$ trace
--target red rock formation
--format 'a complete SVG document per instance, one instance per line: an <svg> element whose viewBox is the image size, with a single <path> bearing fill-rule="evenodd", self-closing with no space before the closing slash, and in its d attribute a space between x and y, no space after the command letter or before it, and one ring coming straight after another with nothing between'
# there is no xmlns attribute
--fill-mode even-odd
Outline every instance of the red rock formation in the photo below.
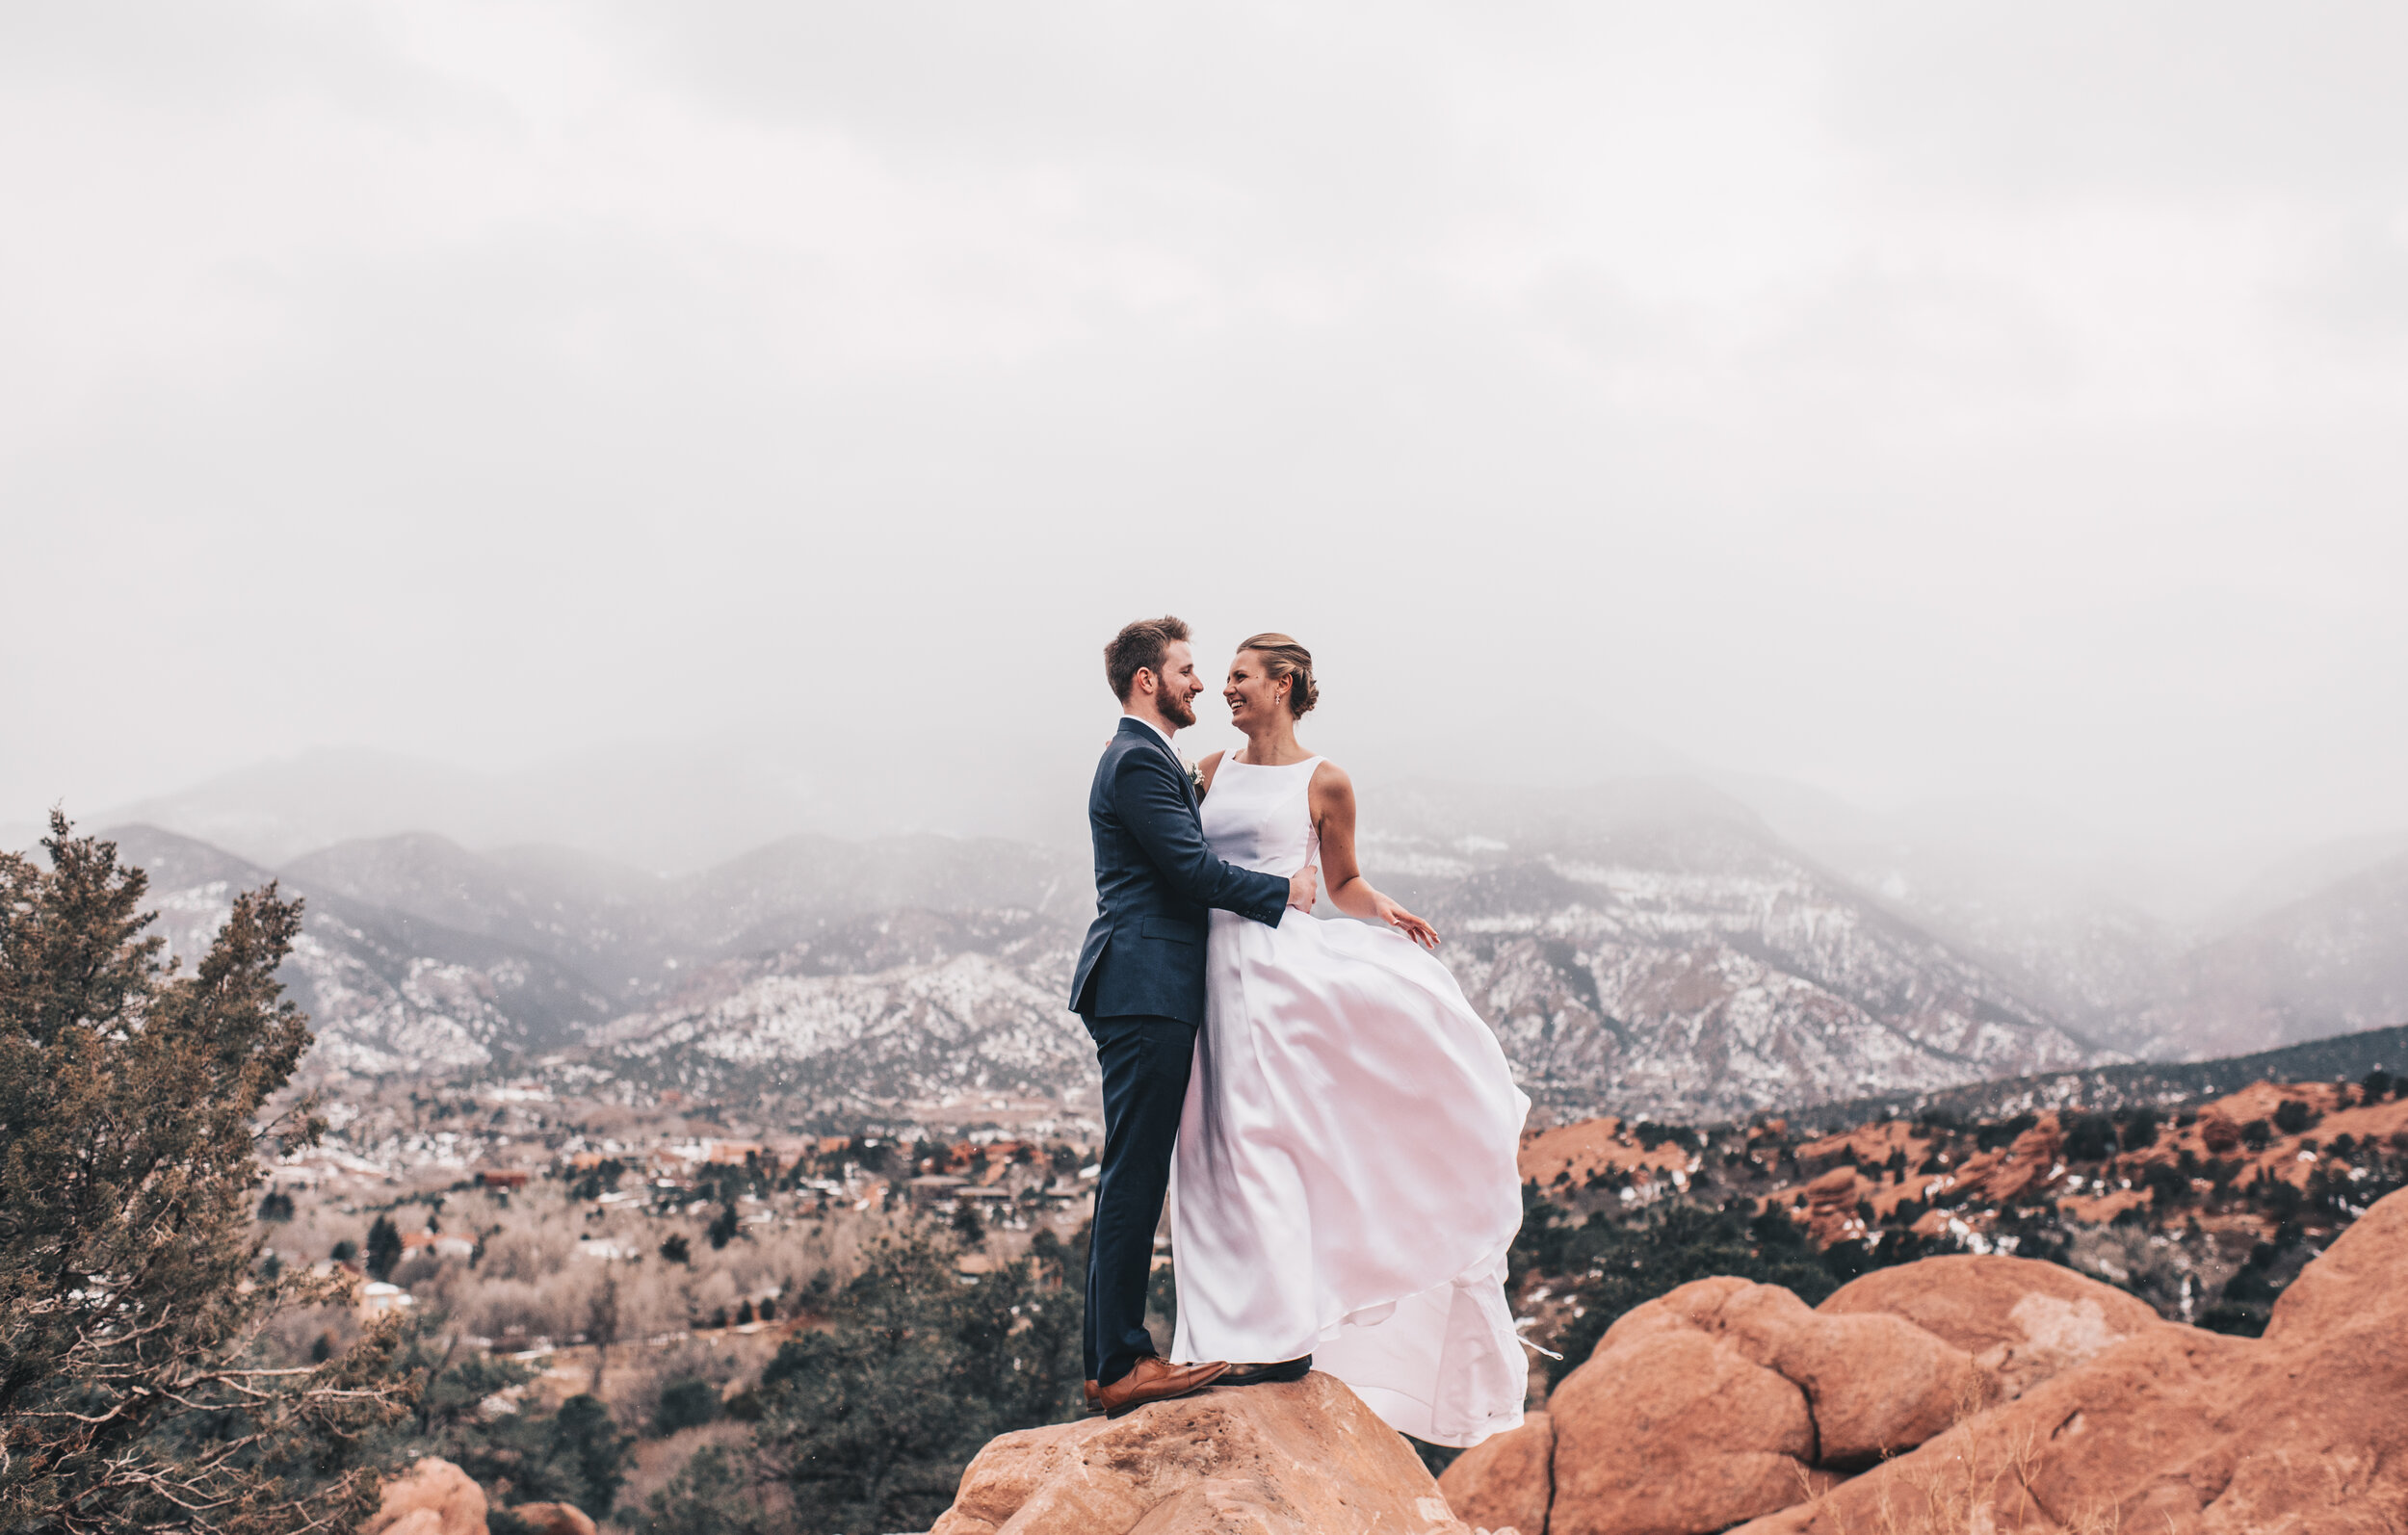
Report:
<svg viewBox="0 0 2408 1535"><path fill-rule="evenodd" d="M1638 1174L1642 1179L1678 1170L1686 1176L1693 1159L1687 1146L1667 1139L1650 1149L1642 1149L1626 1121L1605 1117L1526 1133L1517 1158L1522 1180L1550 1187L1560 1178L1575 1185L1584 1184L1591 1176L1610 1170Z"/></svg>
<svg viewBox="0 0 2408 1535"><path fill-rule="evenodd" d="M487 1498L478 1484L451 1462L432 1457L419 1460L406 1474L386 1480L381 1489L380 1509L361 1528L360 1535L486 1535Z"/></svg>
<svg viewBox="0 0 2408 1535"><path fill-rule="evenodd" d="M1332 1380L1211 1393L1132 1415L1005 1436L980 1456L934 1535L1471 1535L1463 1521L1522 1535L1701 1535L1737 1526L1750 1535L2135 1530L2183 1535L2303 1535L2408 1529L2408 1191L2382 1200L2283 1292L2264 1340L2234 1339L2163 1322L2133 1298L2055 1265L1999 1257L1947 1257L1867 1274L1811 1312L1786 1290L1727 1278L1696 1282L1625 1314L1527 1425L1460 1457L1441 1486L1352 1395ZM460 1535L432 1517L408 1535Z"/></svg>
<svg viewBox="0 0 2408 1535"><path fill-rule="evenodd" d="M1146 1407L1117 1420L1097 1418L1001 1436L965 1470L955 1504L937 1522L930 1535L1471 1535L1405 1443L1334 1378L1315 1372L1300 1383L1222 1390Z"/></svg>
<svg viewBox="0 0 2408 1535"><path fill-rule="evenodd" d="M2130 1294L2054 1263L2002 1256L1946 1256L1867 1273L1826 1298L1818 1310L1829 1315L1883 1314L1901 1318L1968 1355L1995 1381L2002 1394L2010 1397L2132 1336L2164 1324L2150 1307Z"/></svg>
<svg viewBox="0 0 2408 1535"><path fill-rule="evenodd" d="M1920 1443L1950 1424L1966 1401L1986 1399L1987 1391L1966 1354L1894 1314L1819 1314L1785 1288L1725 1278L1694 1282L1625 1314L1600 1342L1600 1353L1652 1334L1691 1329L1729 1346L1749 1363L1776 1374L1801 1391L1815 1424L1811 1462L1822 1467L1849 1467Z"/></svg>
<svg viewBox="0 0 2408 1535"><path fill-rule="evenodd" d="M538 1502L515 1505L507 1511L539 1535L596 1535L595 1522L581 1510L565 1503Z"/></svg>
<svg viewBox="0 0 2408 1535"><path fill-rule="evenodd" d="M2038 1116L2038 1122L2004 1148L1976 1154L1955 1170L1924 1183L1935 1194L1948 1194L1954 1203L2004 1204L2029 1196L2034 1189L2052 1182L2059 1171L2063 1137L2056 1114L2053 1111Z"/></svg>
<svg viewBox="0 0 2408 1535"><path fill-rule="evenodd" d="M1828 1170L1806 1184L1802 1192L1804 1218L1810 1237L1821 1246L1841 1240L1863 1237L1866 1228L1857 1207L1871 1189L1854 1167L1845 1165Z"/></svg>
<svg viewBox="0 0 2408 1535"><path fill-rule="evenodd" d="M1549 1413L1531 1412L1521 1427L1494 1436L1454 1459L1437 1483L1456 1517L1478 1527L1495 1531L1513 1530L1518 1535L1546 1535L1553 1492L1551 1471L1556 1438Z"/></svg>
<svg viewBox="0 0 2408 1535"><path fill-rule="evenodd" d="M2088 1442L2103 1460L2137 1467L2191 1430L2157 1427L2137 1404L2154 1392L2184 1400L2201 1376L2257 1346L2165 1323L2136 1298L2055 1264L2003 1257L1950 1256L1869 1273L1811 1311L1787 1290L1728 1278L1698 1281L1626 1314L1552 1396L1546 1418L1464 1455L1441 1484L1460 1517L1484 1525L1511 1523L1525 1535L1698 1535L1764 1515L1751 1531L1884 1529L1908 1490L1963 1517L1907 1528L1977 1528L1970 1488L1988 1488L1987 1517L2002 1531L2040 1508L2016 1506L2003 1490L2047 1482L2053 1465L2050 1433L1990 1404L2049 1399L2061 1381L2075 1404L2046 1428ZM2286 1292L2270 1340L2287 1330L2317 1336L2363 1315L2387 1248L2362 1239L2338 1245ZM1890 1502L1850 1503L1857 1487L1880 1489L1905 1465L1923 1481L1890 1486ZM2408 1195L2377 1208L2408 1242ZM2075 1509L2087 1462L2071 1488L2036 1496ZM2310 1464L2296 1456L2251 1472L2261 1478ZM1810 1522L1824 1506L1836 1511L1830 1523Z"/></svg>
<svg viewBox="0 0 2408 1535"><path fill-rule="evenodd" d="M1623 1315L1549 1400L1554 1436L1547 1535L1695 1535L1788 1506L1848 1470L1921 1443L1946 1428L1965 1407L1985 1397L1983 1378L1965 1353L1893 1314L1818 1314L1786 1289L1727 1278L1694 1282ZM1482 1512L1507 1506L1500 1489L1482 1498Z"/></svg>
<svg viewBox="0 0 2408 1535"><path fill-rule="evenodd" d="M1804 1504L1743 1527L1751 1535L1837 1535L1842 1530L1895 1529L1908 1535L1966 1530L2160 1529L2174 1535L2387 1531L2408 1528L2408 1295L2397 1276L2408 1272L2408 1192L2383 1199L2284 1292L2263 1340L2227 1338L2167 1323L2145 1328L1921 1446Z"/></svg>

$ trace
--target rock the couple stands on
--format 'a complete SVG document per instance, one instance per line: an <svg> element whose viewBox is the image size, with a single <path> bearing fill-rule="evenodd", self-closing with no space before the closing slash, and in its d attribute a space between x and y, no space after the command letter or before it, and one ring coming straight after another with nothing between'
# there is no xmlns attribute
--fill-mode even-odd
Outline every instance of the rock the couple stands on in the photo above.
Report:
<svg viewBox="0 0 2408 1535"><path fill-rule="evenodd" d="M1699 1280L1627 1313L1527 1423L1460 1456L1434 1486L1417 1459L1335 1380L1190 1397L1113 1422L1099 1418L1002 1436L976 1459L933 1535L1809 1535L2145 1530L2183 1535L2387 1535L2408 1529L2408 1190L2377 1202L2281 1295L2263 1339L2227 1336L2163 1320L2133 1296L2053 1263L2000 1256L1950 1256L1872 1271L1810 1310L1787 1290L1730 1278Z"/></svg>

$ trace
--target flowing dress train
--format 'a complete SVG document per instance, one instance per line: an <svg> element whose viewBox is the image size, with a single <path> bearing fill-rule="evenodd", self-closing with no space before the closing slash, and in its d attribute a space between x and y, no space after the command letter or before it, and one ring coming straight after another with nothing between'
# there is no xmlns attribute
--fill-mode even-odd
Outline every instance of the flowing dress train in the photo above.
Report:
<svg viewBox="0 0 2408 1535"><path fill-rule="evenodd" d="M1276 928L1216 910L1209 928L1207 1007L1180 1128L1170 1203L1178 1300L1173 1358L1269 1362L1310 1354L1397 1429L1433 1444L1464 1447L1520 1423L1529 1367L1504 1292L1507 1251L1522 1219L1516 1151L1530 1102L1515 1084L1500 1046L1445 966L1397 931L1350 920L1322 920L1292 908ZM1291 874L1318 853L1307 792L1318 760L1283 767L1249 766L1224 758L1201 809L1204 834L1221 859L1275 874Z"/></svg>

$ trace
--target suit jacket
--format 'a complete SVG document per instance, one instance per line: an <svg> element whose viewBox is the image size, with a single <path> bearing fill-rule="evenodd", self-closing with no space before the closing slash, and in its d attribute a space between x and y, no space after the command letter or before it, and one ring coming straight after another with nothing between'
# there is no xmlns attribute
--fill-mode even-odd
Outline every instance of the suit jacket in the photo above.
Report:
<svg viewBox="0 0 2408 1535"><path fill-rule="evenodd" d="M1207 908L1224 909L1273 926L1281 921L1289 892L1288 878L1235 867L1214 856L1204 839L1192 785L1167 741L1141 721L1124 716L1098 765L1089 796L1098 910L1078 960L1070 1007L1087 1019L1151 1014L1200 1026L1204 1017Z"/></svg>

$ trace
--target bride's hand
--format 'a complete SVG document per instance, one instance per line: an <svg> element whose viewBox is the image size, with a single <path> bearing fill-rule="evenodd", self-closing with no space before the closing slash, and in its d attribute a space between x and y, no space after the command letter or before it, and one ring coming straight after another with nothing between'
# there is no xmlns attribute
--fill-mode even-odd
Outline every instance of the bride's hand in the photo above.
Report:
<svg viewBox="0 0 2408 1535"><path fill-rule="evenodd" d="M1434 950L1441 942L1431 925L1382 895L1376 901L1374 911L1379 920L1403 933L1413 941L1426 950Z"/></svg>

